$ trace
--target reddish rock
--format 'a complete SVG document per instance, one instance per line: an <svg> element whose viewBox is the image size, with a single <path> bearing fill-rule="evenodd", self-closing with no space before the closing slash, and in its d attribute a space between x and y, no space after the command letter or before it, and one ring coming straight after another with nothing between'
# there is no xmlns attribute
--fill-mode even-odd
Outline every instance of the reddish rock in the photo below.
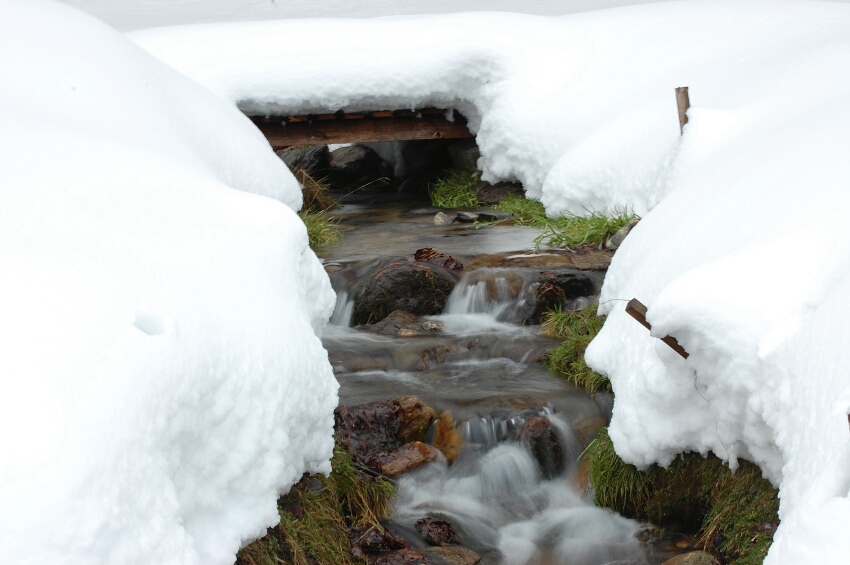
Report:
<svg viewBox="0 0 850 565"><path fill-rule="evenodd" d="M441 451L449 463L453 463L457 458L463 442L461 434L455 427L453 418L451 412L447 411L443 411L438 419L433 440L434 446Z"/></svg>
<svg viewBox="0 0 850 565"><path fill-rule="evenodd" d="M416 522L415 527L417 531L429 544L441 546L460 545L461 541L458 536L451 523L446 520L430 517L420 519Z"/></svg>
<svg viewBox="0 0 850 565"><path fill-rule="evenodd" d="M422 440L427 432L432 420L437 416L436 411L426 404L416 396L401 396L396 398L392 401L398 408L398 413L400 422L397 434L398 439L404 443Z"/></svg>
<svg viewBox="0 0 850 565"><path fill-rule="evenodd" d="M416 251L414 255L415 261L419 262L434 263L453 271L459 271L463 270L463 264L452 256L436 252L433 248L423 248Z"/></svg>
<svg viewBox="0 0 850 565"><path fill-rule="evenodd" d="M375 454L367 460L367 466L376 471L388 477L394 477L414 469L425 463L432 461L436 458L436 451L431 447L423 443L416 441L404 445L399 449L389 452L380 452Z"/></svg>

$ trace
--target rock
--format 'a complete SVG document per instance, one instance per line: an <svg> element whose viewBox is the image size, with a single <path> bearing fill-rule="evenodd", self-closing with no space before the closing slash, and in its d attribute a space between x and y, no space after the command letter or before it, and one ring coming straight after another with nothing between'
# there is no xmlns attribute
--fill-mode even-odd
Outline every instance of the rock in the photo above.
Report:
<svg viewBox="0 0 850 565"><path fill-rule="evenodd" d="M405 548L387 555L383 555L374 561L373 565L418 565L426 563L426 555L411 548Z"/></svg>
<svg viewBox="0 0 850 565"><path fill-rule="evenodd" d="M418 323L419 317L411 313L400 310L395 310L386 317L380 321L364 328L367 331L381 335L397 336L402 328L411 327Z"/></svg>
<svg viewBox="0 0 850 565"><path fill-rule="evenodd" d="M477 191L477 198L482 204L489 205L493 205L498 203L507 196L517 196L524 197L524 190L521 184L505 182L500 182L496 184L491 184L481 180L475 187Z"/></svg>
<svg viewBox="0 0 850 565"><path fill-rule="evenodd" d="M352 321L354 325L368 324L385 318L395 310L401 310L417 315L435 315L441 313L458 279L451 272L436 265L409 262L403 259L397 259L388 262L373 272L365 281L355 297Z"/></svg>
<svg viewBox="0 0 850 565"><path fill-rule="evenodd" d="M453 168L463 171L471 171L477 169L477 163L480 156L480 152L478 147L474 138L468 138L455 141L448 144L447 149L451 162Z"/></svg>
<svg viewBox="0 0 850 565"><path fill-rule="evenodd" d="M609 238L605 245L605 248L613 251L619 248L623 241L633 228L638 224L639 220L638 218L634 218L621 228Z"/></svg>
<svg viewBox="0 0 850 565"><path fill-rule="evenodd" d="M461 541L458 536L451 523L447 520L430 517L420 519L416 522L415 527L416 531L430 544L439 546L460 545Z"/></svg>
<svg viewBox="0 0 850 565"><path fill-rule="evenodd" d="M409 442L422 440L426 434L432 421L437 417L436 411L421 400L415 396L400 396L391 401L398 406L399 427L396 435L399 440L406 443Z"/></svg>
<svg viewBox="0 0 850 565"><path fill-rule="evenodd" d="M457 223L473 223L478 219L478 214L475 213L462 211L457 213L454 222Z"/></svg>
<svg viewBox="0 0 850 565"><path fill-rule="evenodd" d="M510 219L510 214L493 210L495 211L491 211L478 213L477 218L477 222L498 222Z"/></svg>
<svg viewBox="0 0 850 565"><path fill-rule="evenodd" d="M402 150L402 156L408 177L422 177L435 178L441 172L450 168L451 160L447 147L449 142L445 140L423 140L409 142Z"/></svg>
<svg viewBox="0 0 850 565"><path fill-rule="evenodd" d="M353 145L338 149L330 153L327 169L327 175L330 182L337 188L347 188L353 185L362 186L382 177L392 177L391 171L388 166L373 149L362 145Z"/></svg>
<svg viewBox="0 0 850 565"><path fill-rule="evenodd" d="M594 417L585 418L572 423L571 427L576 437L582 446L588 445L595 437L598 431L607 425L606 417L598 416L592 416Z"/></svg>
<svg viewBox="0 0 850 565"><path fill-rule="evenodd" d="M459 271L463 270L463 264L452 256L436 252L433 248L423 248L417 250L414 255L415 262L423 262L436 264L453 271Z"/></svg>
<svg viewBox="0 0 850 565"><path fill-rule="evenodd" d="M394 477L412 470L436 458L436 451L430 446L419 441L415 441L404 445L400 448L391 452L378 452L367 459L366 463L368 467L388 477Z"/></svg>
<svg viewBox="0 0 850 565"><path fill-rule="evenodd" d="M592 295L597 291L593 281L586 273L572 271L566 272L542 272L540 275L540 280L550 283L563 291L566 299L572 299Z"/></svg>
<svg viewBox="0 0 850 565"><path fill-rule="evenodd" d="M433 221L434 225L446 225L452 223L452 218L447 214L443 212L438 212L434 217Z"/></svg>
<svg viewBox="0 0 850 565"><path fill-rule="evenodd" d="M694 551L675 556L665 561L662 565L720 565L720 561L708 553L701 551Z"/></svg>
<svg viewBox="0 0 850 565"><path fill-rule="evenodd" d="M433 441L434 446L442 452L449 464L453 463L456 459L460 451L463 442L461 434L455 427L453 418L451 412L447 411L443 411L440 415L435 430Z"/></svg>
<svg viewBox="0 0 850 565"><path fill-rule="evenodd" d="M535 416L526 421L520 433L521 441L527 445L541 469L544 478L551 479L559 475L566 469L566 455L557 429L547 416Z"/></svg>
<svg viewBox="0 0 850 565"><path fill-rule="evenodd" d="M312 145L314 146L298 147L289 148L278 153L279 156L293 173L299 170L303 170L313 177L320 177L328 165L330 152L327 145Z"/></svg>
<svg viewBox="0 0 850 565"><path fill-rule="evenodd" d="M570 259L573 265L580 270L605 270L610 266L612 254L608 251L590 251L579 254L571 254Z"/></svg>
<svg viewBox="0 0 850 565"><path fill-rule="evenodd" d="M481 557L476 553L470 549L459 547L433 547L424 550L425 554L430 558L448 565L475 565L481 562Z"/></svg>
<svg viewBox="0 0 850 565"><path fill-rule="evenodd" d="M348 536L353 546L359 548L363 553L372 555L393 552L407 547L407 544L402 539L383 528L374 526L364 525L352 527L348 532Z"/></svg>
<svg viewBox="0 0 850 565"><path fill-rule="evenodd" d="M575 473L572 478L571 482L575 491L582 494L587 493L589 488L589 461L585 458L581 458L578 463L578 466Z"/></svg>

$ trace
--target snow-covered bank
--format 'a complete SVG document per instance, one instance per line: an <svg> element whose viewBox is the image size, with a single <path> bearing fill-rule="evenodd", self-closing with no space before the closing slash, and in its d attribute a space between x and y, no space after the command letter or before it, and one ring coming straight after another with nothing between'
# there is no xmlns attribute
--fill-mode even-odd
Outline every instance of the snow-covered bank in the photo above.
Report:
<svg viewBox="0 0 850 565"><path fill-rule="evenodd" d="M0 53L4 53L0 86L0 242L3 382L0 403L0 563L231 563L240 544L277 522L276 497L307 470L328 470L337 386L317 335L333 307L333 294L293 208L301 206L299 186L249 121L231 106L164 65L100 22L57 3L0 2Z"/></svg>
<svg viewBox="0 0 850 565"><path fill-rule="evenodd" d="M486 178L518 179L552 211L631 208L646 217L617 253L602 300L641 298L658 335L674 334L692 355L684 362L622 312L623 301L603 304L610 319L588 353L588 362L611 377L617 396L611 434L622 457L636 464L665 463L682 450L712 451L734 463L737 456L753 459L780 488L782 522L768 560L774 563L840 563L848 553L850 459L847 413L850 403L850 382L845 373L850 285L844 212L848 209L850 130L850 80L841 70L850 68L850 9L844 4L808 2L675 2L553 18L496 14L467 14L441 17L281 22L183 27L138 32L133 39L162 59L250 112L449 106L465 112L478 138ZM680 138L672 89L689 85L694 106L684 138Z"/></svg>

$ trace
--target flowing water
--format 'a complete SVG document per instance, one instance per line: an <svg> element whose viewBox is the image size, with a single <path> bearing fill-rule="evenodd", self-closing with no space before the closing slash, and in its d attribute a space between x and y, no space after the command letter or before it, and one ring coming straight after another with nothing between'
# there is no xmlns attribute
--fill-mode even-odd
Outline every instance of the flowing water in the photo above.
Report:
<svg viewBox="0 0 850 565"><path fill-rule="evenodd" d="M456 461L450 465L442 458L400 477L390 528L409 540L420 540L413 525L426 515L449 519L465 545L482 556L482 563L511 565L637 563L661 563L669 554L659 548L665 543L648 544L638 541L643 525L594 506L585 488L585 470L577 460L597 429L607 423L613 402L608 394L591 395L551 375L539 362L545 351L558 343L539 334L539 327L517 325L527 310L528 288L536 269L483 267L465 271L443 314L427 318L442 331L405 337L388 337L349 327L353 308L352 296L360 279L351 272L366 276L377 256L412 256L416 249L430 246L470 264L482 253L547 257L532 251L535 229L509 226L432 225L436 209L419 207L404 201L384 202L376 207L362 204L344 206L338 213L344 242L320 252L338 295L336 310L323 339L340 385L340 404L357 404L414 394L439 411L450 410L464 443ZM519 437L527 420L542 415L550 419L566 464L546 466ZM580 309L593 301L582 297L567 306Z"/></svg>

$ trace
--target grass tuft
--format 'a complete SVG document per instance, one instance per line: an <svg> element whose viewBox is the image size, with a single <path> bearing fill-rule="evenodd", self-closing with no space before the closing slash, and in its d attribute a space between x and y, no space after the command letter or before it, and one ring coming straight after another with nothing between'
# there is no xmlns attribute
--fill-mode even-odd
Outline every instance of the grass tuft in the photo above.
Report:
<svg viewBox="0 0 850 565"><path fill-rule="evenodd" d="M448 176L441 179L429 186L429 193L432 205L441 208L460 208L475 207L479 205L475 186L479 181L480 173L476 172L472 173L468 171L453 171Z"/></svg>
<svg viewBox="0 0 850 565"><path fill-rule="evenodd" d="M545 210L541 202L516 195L508 195L498 202L493 208L500 211L511 214L516 225L539 227L546 227L550 221L546 216Z"/></svg>
<svg viewBox="0 0 850 565"><path fill-rule="evenodd" d="M582 244L589 243L602 247L613 234L637 216L629 211L624 211L609 217L595 210L586 216L582 216L568 212L557 218L550 219L544 227L545 231L535 239L535 244L539 246L545 244L550 246L570 249Z"/></svg>
<svg viewBox="0 0 850 565"><path fill-rule="evenodd" d="M741 460L739 469L733 474L719 458L690 453L676 459L667 469L654 465L644 472L623 462L616 453L606 429L602 429L582 455L588 462L590 483L597 505L609 507L629 517L650 522L663 527L697 532L704 550L718 553L739 565L753 565L762 563L772 542L774 532L778 524L778 494L756 465Z"/></svg>
<svg viewBox="0 0 850 565"><path fill-rule="evenodd" d="M336 224L336 220L328 216L327 212L317 212L309 210L302 210L298 212L307 229L310 247L314 249L337 242L340 238L340 234Z"/></svg>
<svg viewBox="0 0 850 565"><path fill-rule="evenodd" d="M309 478L310 486L303 480L278 501L280 518L279 526L269 529L266 536L251 543L237 554L237 565L276 565L280 563L299 565L322 563L341 565L364 562L353 557L350 552L350 542L347 535L349 528L360 525L380 526L379 521L386 515L393 488L391 484L385 480L364 475L357 470L348 452L337 445L332 462L332 472L328 478L319 475Z"/></svg>
<svg viewBox="0 0 850 565"><path fill-rule="evenodd" d="M591 370L584 361L584 353L588 345L601 329L605 318L597 315L596 305L573 312L550 311L545 314L541 326L541 332L546 335L565 338L561 345L547 353L544 364L551 370L575 384L593 392L612 389L608 378Z"/></svg>

